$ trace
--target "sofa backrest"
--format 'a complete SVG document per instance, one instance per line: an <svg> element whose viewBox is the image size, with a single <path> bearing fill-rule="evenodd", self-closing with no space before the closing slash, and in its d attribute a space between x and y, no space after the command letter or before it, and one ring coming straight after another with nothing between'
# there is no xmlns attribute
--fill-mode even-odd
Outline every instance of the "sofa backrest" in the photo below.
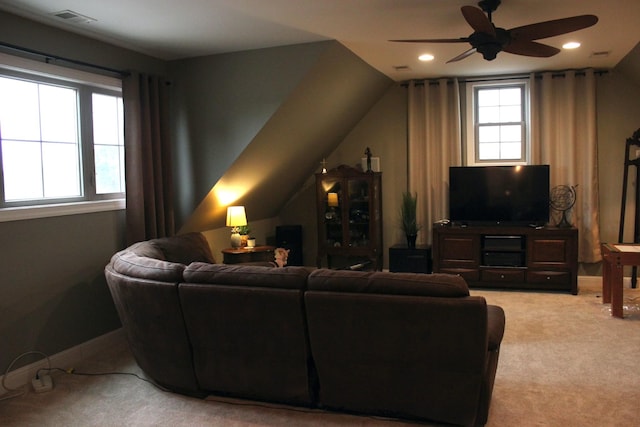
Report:
<svg viewBox="0 0 640 427"><path fill-rule="evenodd" d="M302 290L306 289L307 278L310 272L314 270L306 267L293 266L284 268L278 268L269 263L264 265L244 264L212 264L204 262L193 262L184 271L183 276L184 282L201 283L210 283L220 285L228 285L246 287L258 287Z"/></svg>
<svg viewBox="0 0 640 427"><path fill-rule="evenodd" d="M303 294L306 287L309 269L302 267L272 268L274 267L193 263L184 271L185 282L179 285L179 293L190 341L193 347L195 371L199 384L205 389L224 394L251 398L259 400L308 405L312 403L312 390L310 386L310 373L313 369L309 348L303 305Z"/></svg>
<svg viewBox="0 0 640 427"><path fill-rule="evenodd" d="M376 272L367 272L343 270L318 269L311 272L309 279L309 290L361 293L368 294L405 295L441 297L464 297L469 296L469 289L465 280L460 276L445 274L431 274Z"/></svg>
<svg viewBox="0 0 640 427"><path fill-rule="evenodd" d="M182 280L182 274L187 265L193 262L215 262L208 244L202 233L187 233L187 234L164 238L154 239L136 243L113 255L110 263L114 271L124 275L138 278L176 283Z"/></svg>
<svg viewBox="0 0 640 427"><path fill-rule="evenodd" d="M321 406L384 415L421 418L471 425L475 419L487 357L487 308L484 298L469 296L464 279L454 276L396 273L317 270L310 274L305 299L310 343L319 378L319 401ZM452 412L459 418L451 419Z"/></svg>
<svg viewBox="0 0 640 427"><path fill-rule="evenodd" d="M163 254L163 259L170 262L179 263L187 265L193 262L199 262L216 263L208 243L205 237L200 232L192 232L184 234L170 237L154 239L146 242Z"/></svg>

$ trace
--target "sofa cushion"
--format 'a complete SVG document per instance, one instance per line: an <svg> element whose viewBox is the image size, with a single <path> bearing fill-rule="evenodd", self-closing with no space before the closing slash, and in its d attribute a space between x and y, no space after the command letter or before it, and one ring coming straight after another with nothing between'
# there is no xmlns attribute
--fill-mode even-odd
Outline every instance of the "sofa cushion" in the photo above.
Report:
<svg viewBox="0 0 640 427"><path fill-rule="evenodd" d="M111 263L114 271L123 275L145 279L169 282L178 282L182 281L182 274L186 266L183 264L165 261L145 256L141 256L128 250L123 250L112 256Z"/></svg>
<svg viewBox="0 0 640 427"><path fill-rule="evenodd" d="M148 241L149 244L162 252L166 261L188 265L192 262L199 262L216 263L212 254L208 243L205 237L199 231L190 233L163 238L155 239Z"/></svg>
<svg viewBox="0 0 640 427"><path fill-rule="evenodd" d="M141 257L146 257L153 258L159 260L166 260L164 254L160 248L152 244L151 241L144 241L135 243L126 249L125 251L133 253Z"/></svg>
<svg viewBox="0 0 640 427"><path fill-rule="evenodd" d="M250 265L226 264L212 264L200 262L193 262L185 270L183 275L186 282L195 283L207 283L219 285L228 285L273 288L294 289L304 289L306 286L306 280L310 270L305 267L299 267L293 266L285 268L276 268L265 266Z"/></svg>
<svg viewBox="0 0 640 427"><path fill-rule="evenodd" d="M445 297L464 297L469 296L468 285L462 277L456 275L442 274L399 273L381 272L369 272L342 270L319 269L312 272L309 277L309 290L344 292L361 293Z"/></svg>

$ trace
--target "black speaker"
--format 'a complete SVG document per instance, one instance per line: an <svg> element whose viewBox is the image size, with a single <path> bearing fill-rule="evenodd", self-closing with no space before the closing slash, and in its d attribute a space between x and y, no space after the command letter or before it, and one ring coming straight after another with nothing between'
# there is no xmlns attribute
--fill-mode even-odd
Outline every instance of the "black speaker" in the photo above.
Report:
<svg viewBox="0 0 640 427"><path fill-rule="evenodd" d="M302 225L282 225L276 227L276 247L282 247L290 250L286 265L294 265L301 266L303 265L302 234Z"/></svg>

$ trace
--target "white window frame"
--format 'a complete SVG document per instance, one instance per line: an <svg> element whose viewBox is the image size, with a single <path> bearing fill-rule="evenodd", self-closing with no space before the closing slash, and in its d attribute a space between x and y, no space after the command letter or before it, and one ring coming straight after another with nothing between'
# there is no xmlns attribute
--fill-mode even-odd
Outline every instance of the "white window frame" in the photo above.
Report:
<svg viewBox="0 0 640 427"><path fill-rule="evenodd" d="M90 86L100 93L105 93L109 94L122 93L122 83L120 79L40 62L28 59L0 53L0 74L9 77L16 73L25 74L35 81L41 80L46 84L48 78L72 84ZM59 200L47 202L28 202L23 204L9 203L0 208L0 222L97 212L126 209L124 193L114 193L92 200L88 200L84 197L70 201ZM88 152L83 146L83 156Z"/></svg>
<svg viewBox="0 0 640 427"><path fill-rule="evenodd" d="M515 79L469 82L466 85L466 139L465 143L466 165L470 166L491 165L525 165L530 163L531 155L531 151L530 124L531 120L530 111L530 85L528 79ZM477 155L478 147L476 114L477 110L476 99L476 93L477 89L503 88L518 86L523 87L523 121L524 125L523 136L523 158L515 160L511 159L505 160L496 159L490 160L479 160Z"/></svg>

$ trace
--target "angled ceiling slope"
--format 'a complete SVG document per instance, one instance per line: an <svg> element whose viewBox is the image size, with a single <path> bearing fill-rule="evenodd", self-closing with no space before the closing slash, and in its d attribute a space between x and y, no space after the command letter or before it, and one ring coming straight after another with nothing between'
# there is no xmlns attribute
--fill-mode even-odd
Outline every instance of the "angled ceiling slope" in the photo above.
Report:
<svg viewBox="0 0 640 427"><path fill-rule="evenodd" d="M339 43L335 42L319 58L317 62L232 165L211 189L182 227L180 232L199 231L223 227L227 204L245 205L249 222L274 217L318 167L321 159L331 153L392 84L391 80L368 65Z"/></svg>

